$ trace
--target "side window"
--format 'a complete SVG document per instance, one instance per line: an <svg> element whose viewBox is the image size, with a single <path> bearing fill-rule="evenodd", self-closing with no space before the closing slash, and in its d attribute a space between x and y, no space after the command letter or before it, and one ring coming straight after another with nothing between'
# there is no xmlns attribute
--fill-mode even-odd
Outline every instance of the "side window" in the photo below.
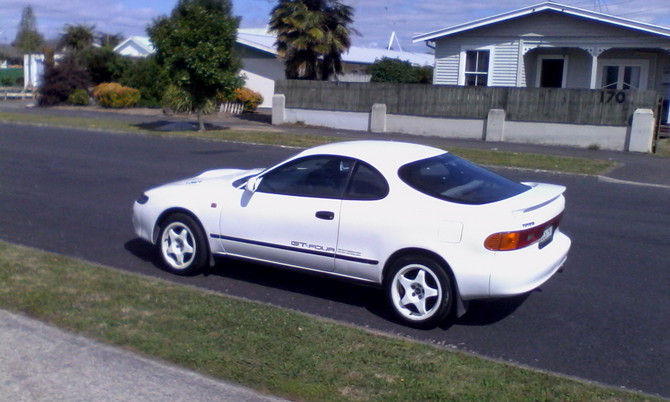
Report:
<svg viewBox="0 0 670 402"><path fill-rule="evenodd" d="M386 197L389 191L387 182L381 174L369 166L360 162L356 166L349 186L345 198L349 200L378 200Z"/></svg>
<svg viewBox="0 0 670 402"><path fill-rule="evenodd" d="M465 77L465 86L487 86L488 84L490 51L486 50L469 50L465 52L465 69L464 73Z"/></svg>
<svg viewBox="0 0 670 402"><path fill-rule="evenodd" d="M320 198L341 198L349 175L354 164L353 160L335 156L314 156L293 161L274 169L263 176L257 191L267 193Z"/></svg>

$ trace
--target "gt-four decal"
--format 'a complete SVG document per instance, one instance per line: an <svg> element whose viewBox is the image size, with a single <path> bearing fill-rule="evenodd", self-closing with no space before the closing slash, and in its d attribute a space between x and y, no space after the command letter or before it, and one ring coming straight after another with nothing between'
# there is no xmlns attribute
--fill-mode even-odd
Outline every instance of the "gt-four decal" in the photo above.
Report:
<svg viewBox="0 0 670 402"><path fill-rule="evenodd" d="M344 249L338 248L337 253L343 255L358 257L362 256L361 255L361 252L348 250Z"/></svg>
<svg viewBox="0 0 670 402"><path fill-rule="evenodd" d="M335 248L327 246L318 245L304 242L296 241L291 241L291 245L297 247L320 251L330 253L335 253Z"/></svg>
<svg viewBox="0 0 670 402"><path fill-rule="evenodd" d="M299 252L327 257L355 262L372 265L377 265L380 261L360 258L360 253L356 252L348 251L341 249L337 251L332 247L328 247L296 241L292 241L290 246L263 242L247 239L239 238L217 234L210 234L211 238L231 241L284 250ZM349 255L344 255L345 253Z"/></svg>

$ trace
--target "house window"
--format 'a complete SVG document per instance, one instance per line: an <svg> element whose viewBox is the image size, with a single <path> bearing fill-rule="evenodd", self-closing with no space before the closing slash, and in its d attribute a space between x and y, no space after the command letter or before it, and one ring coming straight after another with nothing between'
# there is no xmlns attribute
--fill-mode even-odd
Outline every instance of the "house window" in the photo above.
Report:
<svg viewBox="0 0 670 402"><path fill-rule="evenodd" d="M465 52L464 86L488 86L490 50L469 50Z"/></svg>
<svg viewBox="0 0 670 402"><path fill-rule="evenodd" d="M601 88L619 90L642 90L646 89L647 70L648 66L644 62L626 61L607 61L603 63L600 72L600 77Z"/></svg>

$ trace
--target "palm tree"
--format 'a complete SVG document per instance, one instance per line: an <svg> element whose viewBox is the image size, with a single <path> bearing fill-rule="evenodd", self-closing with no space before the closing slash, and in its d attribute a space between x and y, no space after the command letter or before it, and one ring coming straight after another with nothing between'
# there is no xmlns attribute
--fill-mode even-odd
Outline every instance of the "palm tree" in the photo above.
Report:
<svg viewBox="0 0 670 402"><path fill-rule="evenodd" d="M123 35L119 33L115 34L111 34L103 32L98 32L94 35L101 47L106 48L113 49L122 42L124 39Z"/></svg>
<svg viewBox="0 0 670 402"><path fill-rule="evenodd" d="M350 35L357 32L350 26L353 22L353 8L344 4L339 0L279 0L277 5L272 9L269 27L277 34L276 46L279 56L285 58L285 68L286 78L316 79L318 75L322 80L326 80L333 74L342 72L341 56L351 45Z"/></svg>
<svg viewBox="0 0 670 402"><path fill-rule="evenodd" d="M59 46L72 50L76 52L91 46L94 41L94 33L95 25L87 26L89 25L80 24L74 25L66 24L63 30L63 33L60 38L59 42Z"/></svg>

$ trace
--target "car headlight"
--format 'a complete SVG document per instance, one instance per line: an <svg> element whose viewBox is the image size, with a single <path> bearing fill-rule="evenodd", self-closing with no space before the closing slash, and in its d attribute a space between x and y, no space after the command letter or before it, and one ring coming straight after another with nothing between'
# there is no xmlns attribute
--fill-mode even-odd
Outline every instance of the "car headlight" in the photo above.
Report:
<svg viewBox="0 0 670 402"><path fill-rule="evenodd" d="M141 196L136 199L136 201L137 203L142 205L147 203L149 199L149 198L146 194L142 194Z"/></svg>

